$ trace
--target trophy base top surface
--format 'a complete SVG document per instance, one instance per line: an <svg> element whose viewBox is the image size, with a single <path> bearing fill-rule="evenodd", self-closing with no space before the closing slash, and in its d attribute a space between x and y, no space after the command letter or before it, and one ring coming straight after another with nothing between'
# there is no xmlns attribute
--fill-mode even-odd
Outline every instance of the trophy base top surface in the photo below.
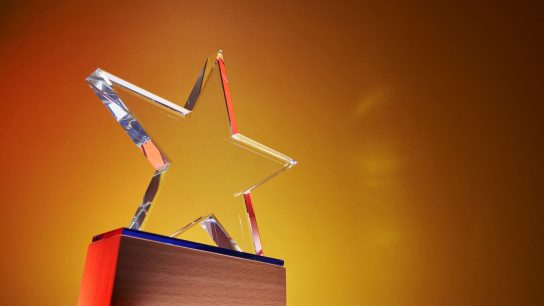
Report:
<svg viewBox="0 0 544 306"><path fill-rule="evenodd" d="M119 228L114 230L94 236L91 242L95 242L104 239L120 235L123 236L131 237L153 241L159 243L189 248L197 250L241 258L280 266L284 266L284 260L254 254L236 251L209 245L186 240L175 238L138 230L134 230L126 228Z"/></svg>

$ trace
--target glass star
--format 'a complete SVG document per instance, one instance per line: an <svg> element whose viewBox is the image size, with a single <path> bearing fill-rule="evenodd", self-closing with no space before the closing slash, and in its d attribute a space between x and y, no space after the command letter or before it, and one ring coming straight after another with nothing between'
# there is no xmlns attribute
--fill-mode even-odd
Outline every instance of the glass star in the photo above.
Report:
<svg viewBox="0 0 544 306"><path fill-rule="evenodd" d="M140 230L144 227L160 189L165 198L177 203L164 208L164 216L180 215L178 220L185 220L186 225L171 235L191 239L191 232L195 225L200 225L217 246L240 251L252 249L256 254L264 255L251 196L251 192L271 179L296 164L294 159L241 134L236 120L222 52L218 51L217 55L208 58L184 106L180 106L100 69L91 74L86 80L96 94L153 167L154 173L128 228ZM131 96L121 96L127 92L146 100L154 111L146 110L144 105L136 103L129 109L125 103ZM207 83L214 83L213 74L219 74L220 90L205 89ZM152 133L147 133L148 122L161 123ZM167 172L174 177L167 185L162 183ZM201 234L193 232L193 239L201 240ZM226 115L218 103L219 99L226 107ZM132 110L140 108L137 121ZM166 153L171 156L175 156L176 162L171 162ZM157 143L159 137L164 147L159 147ZM145 121L146 129L141 124ZM151 134L160 136L152 138ZM178 118L183 119L180 125ZM269 160L276 162L270 165ZM163 138L170 141L162 142ZM140 115L145 119L140 121ZM184 212L179 212L180 206Z"/></svg>

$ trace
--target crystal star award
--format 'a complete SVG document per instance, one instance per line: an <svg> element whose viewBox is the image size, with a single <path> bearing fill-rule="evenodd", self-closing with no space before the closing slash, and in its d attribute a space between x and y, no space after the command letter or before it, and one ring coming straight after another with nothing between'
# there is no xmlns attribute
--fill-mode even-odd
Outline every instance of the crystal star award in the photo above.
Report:
<svg viewBox="0 0 544 306"><path fill-rule="evenodd" d="M241 133L242 127L237 120L223 56L221 51L206 60L200 74L191 76L186 88L183 84L175 87L159 96L111 73L98 69L86 78L87 83L114 118L111 133L127 134L108 146L137 146L131 158L141 158L141 162L133 162L130 167L143 166L133 173L121 172L131 184L130 195L123 193L125 197L138 202L128 226L95 236L88 248L78 302L78 306L117 305L286 305L286 276L283 260L265 256L257 222L254 192L265 183L296 164L295 160ZM257 93L251 92L246 96L236 93L242 99L256 99ZM139 185L136 173L145 173ZM172 103L188 95L185 103ZM176 98L169 100L161 96Z"/></svg>
<svg viewBox="0 0 544 306"><path fill-rule="evenodd" d="M86 79L91 88L127 135L150 165L150 179L146 189L133 191L143 195L129 224L128 229L154 233L220 247L226 249L260 255L264 253L252 196L255 190L279 174L295 165L295 160L241 133L243 125L237 121L224 59L221 51L207 58L185 103L175 103L104 70L98 69ZM169 95L183 97L175 87ZM111 133L123 133L117 129Z"/></svg>

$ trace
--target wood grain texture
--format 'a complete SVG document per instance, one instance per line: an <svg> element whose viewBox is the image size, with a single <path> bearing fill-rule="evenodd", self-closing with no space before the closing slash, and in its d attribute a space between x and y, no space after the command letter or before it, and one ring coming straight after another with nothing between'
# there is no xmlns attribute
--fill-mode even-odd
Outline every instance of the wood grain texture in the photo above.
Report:
<svg viewBox="0 0 544 306"><path fill-rule="evenodd" d="M286 279L285 268L265 263L182 247L175 246L137 238L122 236L119 252L111 305L144 305L148 306L161 305L286 305Z"/></svg>

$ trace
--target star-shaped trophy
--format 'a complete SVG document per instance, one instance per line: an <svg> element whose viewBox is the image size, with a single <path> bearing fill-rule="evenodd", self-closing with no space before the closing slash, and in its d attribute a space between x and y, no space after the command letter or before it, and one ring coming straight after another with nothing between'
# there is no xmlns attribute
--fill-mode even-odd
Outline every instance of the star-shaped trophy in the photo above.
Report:
<svg viewBox="0 0 544 306"><path fill-rule="evenodd" d="M152 210L157 219L155 223L161 234L218 246L228 250L264 255L251 193L267 181L297 164L294 159L240 133L234 110L223 55L221 51L207 59L184 106L171 102L99 68L86 79L89 85L149 162L153 169L152 177L134 216L129 224L128 229L140 231L150 223L149 216ZM168 216L168 222L161 222L161 216ZM168 183L164 184L165 176L168 171ZM127 102L132 99L139 100L132 103Z"/></svg>

